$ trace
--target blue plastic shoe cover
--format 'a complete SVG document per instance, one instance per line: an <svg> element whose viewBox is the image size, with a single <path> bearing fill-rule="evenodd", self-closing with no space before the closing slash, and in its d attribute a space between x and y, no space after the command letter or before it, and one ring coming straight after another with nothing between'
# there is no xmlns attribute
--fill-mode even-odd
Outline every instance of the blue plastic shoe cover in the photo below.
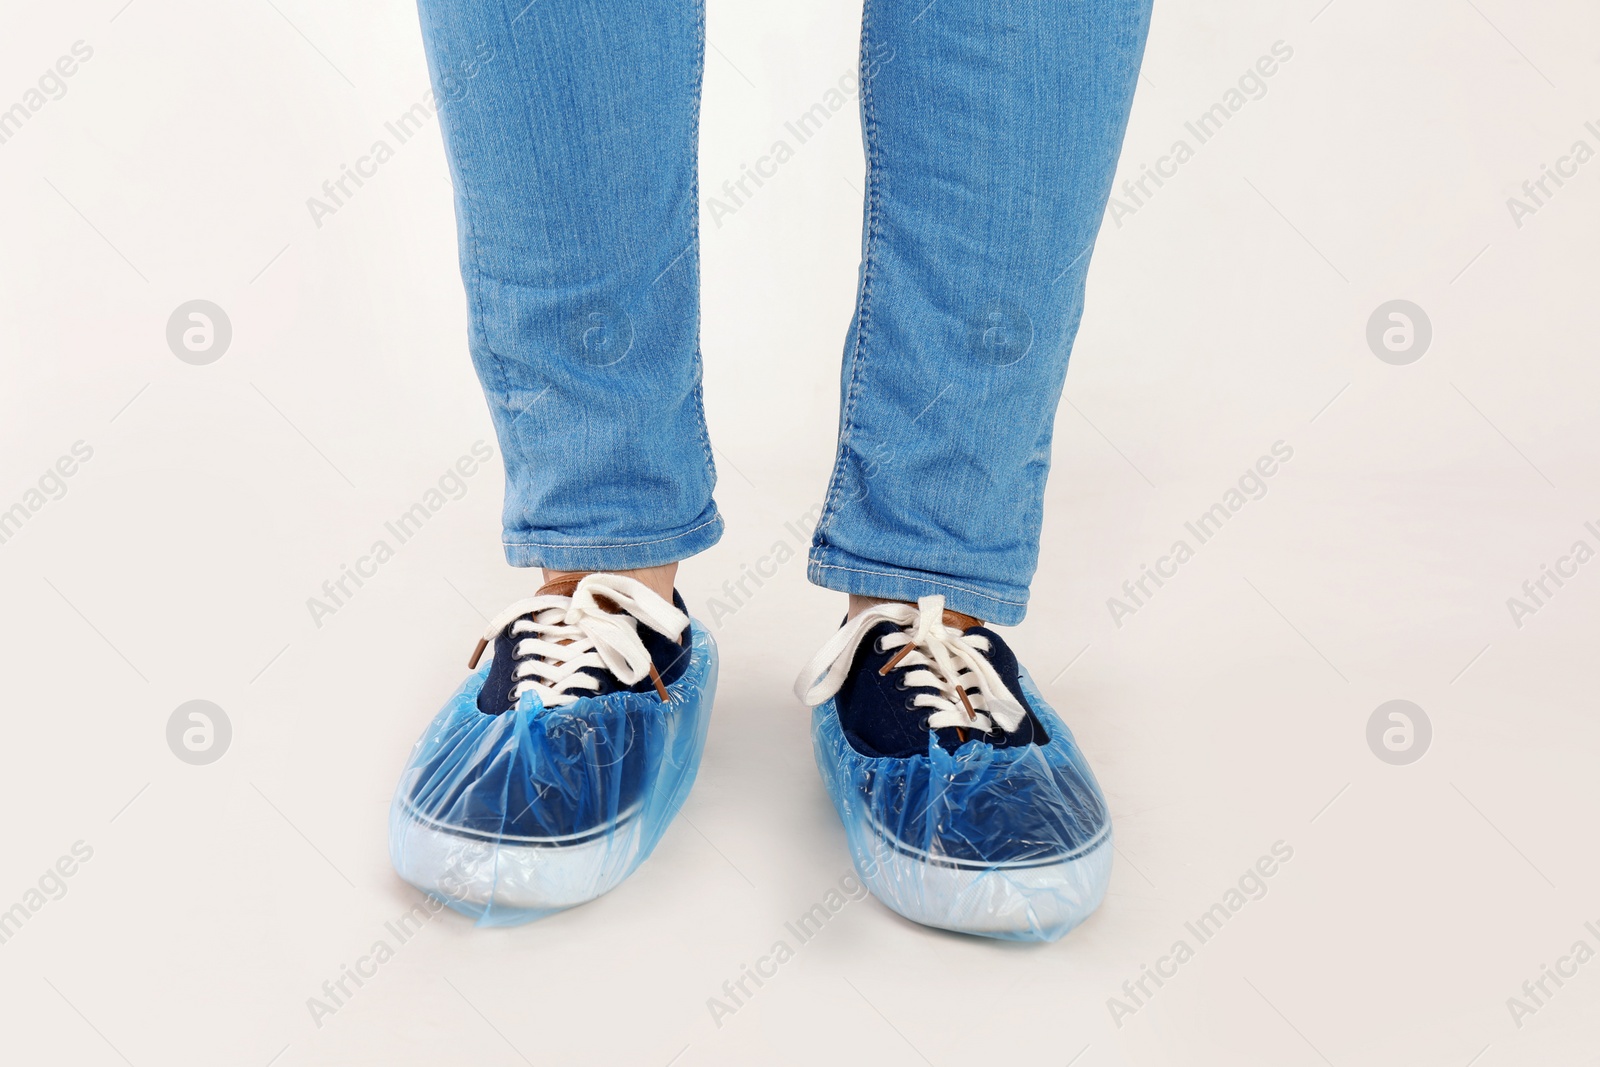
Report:
<svg viewBox="0 0 1600 1067"><path fill-rule="evenodd" d="M717 660L714 642L701 623L691 621L690 664L668 690L670 702L664 705L655 691L619 691L546 709L534 693L523 693L514 709L498 715L480 713L475 701L492 664L486 663L465 681L416 743L395 794L390 813L390 857L400 877L485 926L524 923L596 898L618 885L649 856L688 794L701 760L716 684Z"/></svg>
<svg viewBox="0 0 1600 1067"><path fill-rule="evenodd" d="M833 698L813 709L813 749L827 789L844 825L855 868L872 893L899 914L925 925L1008 940L1055 941L1085 919L1102 901L1108 884L1113 850L1110 816L1101 791L1070 731L1044 700L1026 671L1020 674L1025 696L1044 727L1049 743L998 748L974 739L950 754L930 734L928 755L908 758L873 758L857 752L843 735Z"/></svg>

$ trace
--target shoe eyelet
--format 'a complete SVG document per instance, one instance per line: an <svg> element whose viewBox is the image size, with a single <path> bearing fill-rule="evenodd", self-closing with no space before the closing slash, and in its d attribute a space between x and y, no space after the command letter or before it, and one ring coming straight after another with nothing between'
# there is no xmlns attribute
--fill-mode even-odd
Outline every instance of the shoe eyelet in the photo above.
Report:
<svg viewBox="0 0 1600 1067"><path fill-rule="evenodd" d="M882 654L888 651L884 646L884 636L880 635L874 642L873 647L875 653Z"/></svg>
<svg viewBox="0 0 1600 1067"><path fill-rule="evenodd" d="M919 729L926 731L930 729L930 717L924 716L919 723Z"/></svg>
<svg viewBox="0 0 1600 1067"><path fill-rule="evenodd" d="M895 682L895 688L899 691L903 692L910 689L906 682L904 672L897 675Z"/></svg>

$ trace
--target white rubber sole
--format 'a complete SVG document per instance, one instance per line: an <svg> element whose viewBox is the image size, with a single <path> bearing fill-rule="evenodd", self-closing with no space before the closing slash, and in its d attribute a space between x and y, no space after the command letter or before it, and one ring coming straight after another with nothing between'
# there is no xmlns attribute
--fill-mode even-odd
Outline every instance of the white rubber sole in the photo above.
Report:
<svg viewBox="0 0 1600 1067"><path fill-rule="evenodd" d="M483 907L550 910L574 906L597 898L623 881L633 868L640 847L642 821L633 810L617 823L567 838L486 838L459 833L439 824L429 824L414 816L407 817L392 850L398 874L412 885L444 900Z"/></svg>
<svg viewBox="0 0 1600 1067"><path fill-rule="evenodd" d="M1083 921L1101 904L1109 881L1113 851L1109 824L1071 858L1049 863L1000 863L980 865L938 857L896 841L875 826L864 837L872 854L867 865L858 864L858 872L871 892L894 911L920 924L957 932L1015 939L1055 940Z"/></svg>

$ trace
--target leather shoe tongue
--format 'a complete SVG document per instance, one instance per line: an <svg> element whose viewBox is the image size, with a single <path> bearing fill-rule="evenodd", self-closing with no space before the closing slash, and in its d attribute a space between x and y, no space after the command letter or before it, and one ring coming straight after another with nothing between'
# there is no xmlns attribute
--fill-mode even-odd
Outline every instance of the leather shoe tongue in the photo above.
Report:
<svg viewBox="0 0 1600 1067"><path fill-rule="evenodd" d="M973 627L985 625L984 621L975 617L946 608L943 613L942 621L946 626L950 626L963 631Z"/></svg>
<svg viewBox="0 0 1600 1067"><path fill-rule="evenodd" d="M578 584L590 572L564 575L547 582L538 589L536 595L553 595L569 597L573 595Z"/></svg>
<svg viewBox="0 0 1600 1067"><path fill-rule="evenodd" d="M565 597L573 596L578 585L584 578L595 572L580 572L553 579L540 587L536 595L553 595ZM595 602L602 610L611 614L621 614L623 609L607 597L596 595Z"/></svg>

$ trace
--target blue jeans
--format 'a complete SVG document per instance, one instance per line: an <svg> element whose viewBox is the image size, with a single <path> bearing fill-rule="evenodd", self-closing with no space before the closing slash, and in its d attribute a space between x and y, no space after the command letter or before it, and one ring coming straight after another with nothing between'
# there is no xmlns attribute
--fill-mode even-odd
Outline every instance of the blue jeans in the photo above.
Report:
<svg viewBox="0 0 1600 1067"><path fill-rule="evenodd" d="M1021 622L1037 557L1053 421L1083 304L1084 281L1120 149L1148 26L1149 0L865 0L858 89L867 161L863 252L856 308L845 345L838 455L809 556L809 580L838 591L905 600L942 593L951 608L1003 625ZM716 476L702 408L696 155L705 31L700 0L418 0L430 67L455 186L461 262L469 303L471 356L484 386L507 468L503 543L512 565L620 571L678 561L716 543L724 525L711 496Z"/></svg>

